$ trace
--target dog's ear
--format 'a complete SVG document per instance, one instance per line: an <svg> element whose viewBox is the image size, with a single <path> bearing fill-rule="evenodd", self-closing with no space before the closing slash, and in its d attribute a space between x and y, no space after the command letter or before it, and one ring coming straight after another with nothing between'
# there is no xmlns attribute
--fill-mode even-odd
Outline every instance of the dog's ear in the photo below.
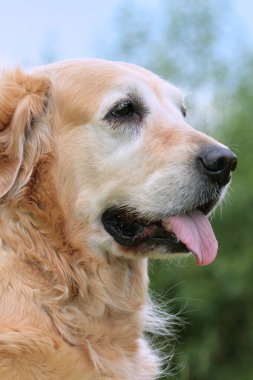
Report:
<svg viewBox="0 0 253 380"><path fill-rule="evenodd" d="M36 157L44 148L47 144L45 135L48 134L43 125L38 127L38 121L42 119L47 107L50 87L50 81L45 77L27 75L18 69L12 72L4 72L0 77L0 197L4 196L13 186L16 180L19 175L25 176L30 171ZM25 145L28 145L29 149L25 149Z"/></svg>

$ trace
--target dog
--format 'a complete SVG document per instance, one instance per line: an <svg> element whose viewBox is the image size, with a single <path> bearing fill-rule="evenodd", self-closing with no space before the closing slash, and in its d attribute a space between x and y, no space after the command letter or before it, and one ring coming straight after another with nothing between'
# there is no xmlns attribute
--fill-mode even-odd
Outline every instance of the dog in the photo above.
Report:
<svg viewBox="0 0 253 380"><path fill-rule="evenodd" d="M198 265L208 265L216 258L218 245L207 216L224 197L237 161L236 156L225 146L190 126L185 119L186 111L181 91L146 69L132 64L93 59L54 63L25 72L20 69L0 72L0 236L1 240L0 281L0 380L153 380L160 376L160 357L145 337L145 330L160 322L148 297L147 258L172 258L194 254Z"/></svg>

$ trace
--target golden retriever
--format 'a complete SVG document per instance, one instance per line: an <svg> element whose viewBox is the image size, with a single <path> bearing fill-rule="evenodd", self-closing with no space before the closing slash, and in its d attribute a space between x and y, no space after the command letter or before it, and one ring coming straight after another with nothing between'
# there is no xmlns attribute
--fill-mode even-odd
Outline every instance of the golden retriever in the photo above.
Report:
<svg viewBox="0 0 253 380"><path fill-rule="evenodd" d="M160 369L159 356L144 336L145 331L158 323L148 297L147 258L176 257L193 252L199 265L206 265L213 261L217 252L217 242L206 216L224 195L236 163L236 157L228 148L188 125L185 118L186 112L181 93L178 89L147 70L131 64L98 60L79 60L62 62L38 68L28 73L19 70L2 71L0 81L0 238L1 243L0 278L0 380L149 380L158 378Z"/></svg>

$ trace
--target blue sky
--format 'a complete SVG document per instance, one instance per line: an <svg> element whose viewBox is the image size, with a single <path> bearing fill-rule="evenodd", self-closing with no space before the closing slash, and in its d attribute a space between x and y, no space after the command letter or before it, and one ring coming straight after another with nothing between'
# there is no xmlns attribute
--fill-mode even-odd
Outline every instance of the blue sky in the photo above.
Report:
<svg viewBox="0 0 253 380"><path fill-rule="evenodd" d="M100 47L99 45L114 39L116 31L113 22L116 12L125 2L124 0L94 0L90 1L72 0L21 0L0 0L1 13L0 34L0 64L9 65L20 64L27 67L43 63L43 59L47 56L57 57L57 59L63 59L94 56L99 55ZM239 19L241 27L244 33L253 44L253 0L239 0L233 1L234 17ZM156 7L159 1L151 0L133 0L132 3L141 4L145 7Z"/></svg>

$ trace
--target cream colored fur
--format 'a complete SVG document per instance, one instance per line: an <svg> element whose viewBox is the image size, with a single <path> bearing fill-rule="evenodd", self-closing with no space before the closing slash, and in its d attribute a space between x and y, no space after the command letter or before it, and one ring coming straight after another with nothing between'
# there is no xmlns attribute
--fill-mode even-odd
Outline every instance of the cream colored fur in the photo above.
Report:
<svg viewBox="0 0 253 380"><path fill-rule="evenodd" d="M152 380L159 377L159 360L144 336L145 329L155 329L162 321L157 318L148 297L147 257L160 257L164 252L148 252L126 251L114 241L101 224L101 213L110 206L122 202L152 217L153 213L164 214L183 206L185 189L192 190L192 177L185 164L201 146L215 141L191 128L181 115L182 98L179 90L146 70L133 65L95 60L58 63L39 68L28 74L21 71L3 72L0 79L0 228L1 247L0 252L0 380ZM103 118L114 103L130 91L138 94L150 110L142 130L137 134L120 127L112 128Z"/></svg>

